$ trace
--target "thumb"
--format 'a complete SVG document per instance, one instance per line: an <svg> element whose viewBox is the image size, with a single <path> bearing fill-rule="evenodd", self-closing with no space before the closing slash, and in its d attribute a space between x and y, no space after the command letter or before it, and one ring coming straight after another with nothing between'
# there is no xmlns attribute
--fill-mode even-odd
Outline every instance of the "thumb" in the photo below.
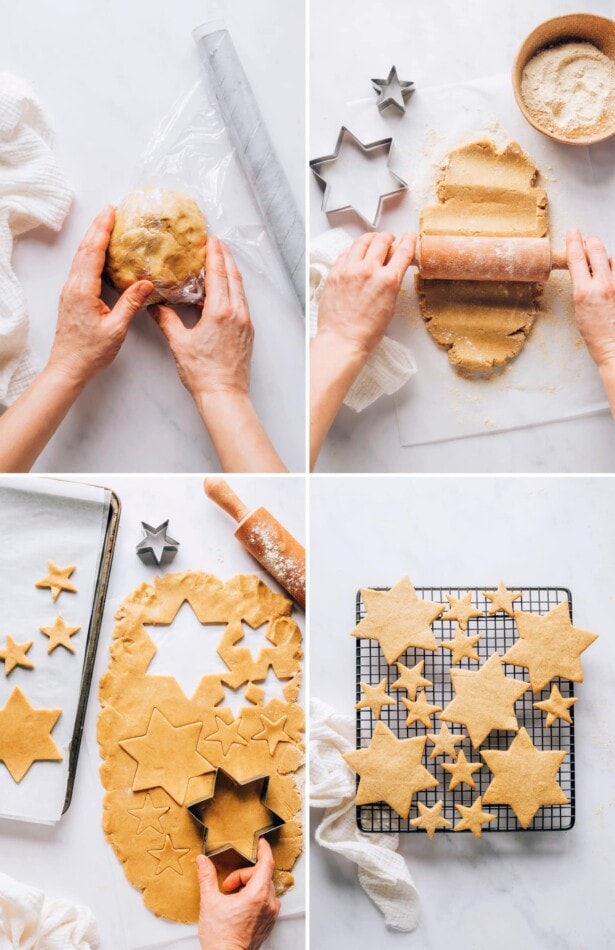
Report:
<svg viewBox="0 0 615 950"><path fill-rule="evenodd" d="M127 327L136 314L143 306L154 289L153 283L148 280L141 280L131 285L120 297L112 311L113 316Z"/></svg>
<svg viewBox="0 0 615 950"><path fill-rule="evenodd" d="M200 889L201 900L211 895L219 892L217 872L215 866L211 860L203 854L199 854L196 859L197 877Z"/></svg>
<svg viewBox="0 0 615 950"><path fill-rule="evenodd" d="M173 337L178 333L185 329L181 320L174 310L168 306L158 304L148 307L148 312L158 325L169 343L172 343Z"/></svg>

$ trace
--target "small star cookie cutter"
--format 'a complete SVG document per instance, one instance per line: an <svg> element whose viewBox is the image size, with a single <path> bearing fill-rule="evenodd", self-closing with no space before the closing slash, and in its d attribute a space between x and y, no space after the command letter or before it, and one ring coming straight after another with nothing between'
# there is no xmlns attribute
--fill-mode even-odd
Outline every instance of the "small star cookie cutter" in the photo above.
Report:
<svg viewBox="0 0 615 950"><path fill-rule="evenodd" d="M394 107L404 114L406 110L406 101L415 90L414 82L399 79L396 67L393 65L386 79L380 79L372 78L371 81L373 88L379 95L376 104L378 108L381 112L390 106ZM393 87L391 91L386 91Z"/></svg>
<svg viewBox="0 0 615 950"><path fill-rule="evenodd" d="M179 542L168 536L167 531L169 520L168 519L156 528L144 522L140 522L145 533L143 540L136 546L136 552L144 563L158 567L163 566L171 562L177 553L180 546Z"/></svg>
<svg viewBox="0 0 615 950"><path fill-rule="evenodd" d="M285 820L275 813L267 804L267 798L270 776L264 775L253 777L244 781L238 781L222 768L218 767L215 776L213 789L211 795L203 799L198 800L187 806L189 812L198 825L203 828L203 853L210 857L229 851L233 851L252 865L256 864L259 838L275 831L285 824ZM210 847L207 846L208 833L207 820L207 806L215 800L216 792L220 778L227 788L241 788L252 784L261 783L259 798L261 803L272 819L269 824L259 829L255 829L253 837L253 847L249 851L241 849L236 841L227 842Z"/></svg>
<svg viewBox="0 0 615 950"><path fill-rule="evenodd" d="M397 174L391 167L391 151L393 144L393 138L389 136L366 144L360 141L348 127L342 126L340 130L334 150L331 154L310 160L309 166L323 192L321 210L327 214L348 211L352 211L371 229L375 229L382 210L384 200L408 188L408 183ZM378 149L386 149L387 161L387 167L390 174L399 184L387 192L380 194L376 211L372 221L367 218L352 205L348 204L333 207L329 207L331 187L322 173L325 167L338 160L344 141L348 137L360 151L369 157Z"/></svg>

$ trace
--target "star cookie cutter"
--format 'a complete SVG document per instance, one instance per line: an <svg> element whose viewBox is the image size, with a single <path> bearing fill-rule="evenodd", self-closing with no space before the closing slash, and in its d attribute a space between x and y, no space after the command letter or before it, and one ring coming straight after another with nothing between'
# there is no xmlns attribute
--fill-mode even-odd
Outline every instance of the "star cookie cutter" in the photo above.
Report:
<svg viewBox="0 0 615 950"><path fill-rule="evenodd" d="M210 857L229 851L234 851L252 865L256 863L258 850L258 842L260 837L272 833L287 823L266 804L270 777L266 775L257 776L241 782L234 778L222 768L217 768L215 776L212 794L187 806L189 812L198 825L203 828L203 853ZM208 833L207 820L207 806L215 800L217 790L220 780L222 776L222 784L231 789L245 787L252 784L261 783L259 795L260 802L271 817L270 823L262 828L255 830L253 836L253 847L249 850L242 850L236 841L217 843L210 847L207 846ZM237 806L242 807L240 801Z"/></svg>
<svg viewBox="0 0 615 950"><path fill-rule="evenodd" d="M406 101L415 90L414 82L408 81L400 80L397 73L396 67L393 65L386 79L380 79L372 78L371 81L373 88L379 95L376 104L378 108L381 112L390 106L394 107L404 114L406 110ZM393 88L389 94L386 90L392 86Z"/></svg>
<svg viewBox="0 0 615 950"><path fill-rule="evenodd" d="M167 530L169 523L168 519L156 528L144 522L141 522L145 535L143 539L136 547L136 552L144 563L158 567L163 566L171 562L177 553L180 546L179 542L167 535Z"/></svg>
<svg viewBox="0 0 615 950"><path fill-rule="evenodd" d="M393 143L392 137L388 137L365 144L358 139L345 125L340 128L334 151L332 154L310 160L309 166L323 192L321 210L327 214L348 211L352 211L371 229L375 228L379 219L384 201L388 198L408 188L408 183L397 174L391 167L391 151ZM378 149L386 149L387 161L387 167L391 176L399 182L399 186L379 195L378 206L373 220L369 220L353 206L349 204L333 207L329 207L331 187L322 173L323 168L338 160L343 143L347 136L359 149L362 153L369 157Z"/></svg>

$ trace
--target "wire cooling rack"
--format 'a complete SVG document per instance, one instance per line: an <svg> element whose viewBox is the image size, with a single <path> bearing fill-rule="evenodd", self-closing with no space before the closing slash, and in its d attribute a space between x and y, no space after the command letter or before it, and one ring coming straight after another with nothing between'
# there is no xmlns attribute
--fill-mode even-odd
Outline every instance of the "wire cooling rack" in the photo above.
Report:
<svg viewBox="0 0 615 950"><path fill-rule="evenodd" d="M546 728L546 714L532 704L549 698L552 685L556 685L565 698L574 697L574 683L556 677L541 693L535 695L530 688L516 701L515 710L519 726L526 728L535 746L541 750L564 750L568 752L556 777L570 803L563 805L541 807L526 831L560 831L572 828L575 816L574 705L569 709L574 722L569 724L557 719L550 728ZM455 825L461 818L454 805L469 805L486 790L493 776L486 765L474 774L475 790L461 784L453 792L448 791L450 776L441 766L442 761L451 762L450 757L439 755L434 761L428 758L433 745L427 742L423 763L439 782L438 786L415 794L408 819L403 819L384 802L357 806L356 813L358 829L365 832L421 832L409 822L418 815L417 800L430 807L442 798L443 803L442 816ZM439 731L442 722L435 713L429 730L420 721L406 727L407 710L400 700L407 695L405 690L391 690L392 683L400 677L396 664L387 664L378 642L371 639L356 639L356 701L361 699L360 681L374 686L386 677L387 691L397 704L382 707L381 720L401 739ZM460 598L471 590L473 606L483 612L483 616L470 619L465 633L469 635L482 634L474 648L480 657L480 665L496 651L501 655L512 646L518 637L514 619L501 611L490 616L487 612L491 604L481 592L496 589L487 587L429 587L415 588L420 597L447 604L446 595ZM449 674L452 654L443 648L433 652L411 648L397 660L410 668L424 659L423 676L434 685L425 689L428 702L444 707L454 698L454 692ZM508 589L522 592L522 597L514 602L515 609L544 615L567 598L572 621L572 596L568 588L550 587L539 588L509 585ZM495 820L483 826L482 833L523 830L512 809L504 805L487 805L484 809L497 816ZM370 708L356 712L356 748L361 749L369 745L376 722ZM481 749L508 749L515 735L507 731L492 731L482 744ZM452 639L456 622L439 619L432 626L437 642ZM468 760L481 763L480 749L474 750L467 737L456 749L463 749ZM526 668L504 664L506 676L530 681ZM359 591L356 600L356 622L362 621L366 612ZM479 669L479 662L464 659L453 668ZM453 733L463 732L464 728L458 724L447 723ZM390 588L373 588L384 591Z"/></svg>

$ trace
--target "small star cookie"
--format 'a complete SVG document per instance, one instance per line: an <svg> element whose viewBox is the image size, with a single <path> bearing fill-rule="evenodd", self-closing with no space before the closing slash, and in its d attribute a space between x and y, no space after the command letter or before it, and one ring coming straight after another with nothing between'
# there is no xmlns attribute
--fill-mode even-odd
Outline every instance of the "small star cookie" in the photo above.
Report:
<svg viewBox="0 0 615 950"><path fill-rule="evenodd" d="M414 701L416 698L418 688L422 686L429 687L433 685L430 681L424 678L422 674L424 665L424 660L420 660L415 666L410 668L399 662L396 663L399 674L399 678L392 684L391 690L406 690L409 698Z"/></svg>
<svg viewBox="0 0 615 950"><path fill-rule="evenodd" d="M417 806L420 813L419 817L410 820L410 824L415 827L423 828L426 831L429 838L433 838L437 828L442 827L451 827L451 822L441 816L443 801L439 800L433 807L428 807L421 802L417 802Z"/></svg>
<svg viewBox="0 0 615 950"><path fill-rule="evenodd" d="M480 640L480 634L469 636L465 636L460 625L455 629L453 639L449 641L443 641L441 645L445 649L451 651L451 665L459 664L463 658L480 661L479 655L474 649L475 644Z"/></svg>
<svg viewBox="0 0 615 950"><path fill-rule="evenodd" d="M409 714L406 720L406 727L411 725L418 720L428 728L432 727L431 718L435 712L439 712L443 708L428 703L425 694L425 690L421 690L418 694L416 701L414 702L402 696L402 702L406 707Z"/></svg>
<svg viewBox="0 0 615 950"><path fill-rule="evenodd" d="M461 820L456 824L453 830L456 832L470 830L479 840L482 835L482 826L489 823L494 820L496 816L482 810L483 799L479 796L469 807L457 804L455 804L455 808L461 816Z"/></svg>
<svg viewBox="0 0 615 950"><path fill-rule="evenodd" d="M457 756L455 746L461 743L466 738L465 734L452 734L447 723L443 722L441 725L440 732L436 734L427 734L427 739L435 746L428 758L433 759L441 754L449 755L454 761Z"/></svg>
<svg viewBox="0 0 615 950"><path fill-rule="evenodd" d="M47 653L51 654L57 647L62 646L68 651L74 654L75 650L70 638L80 631L81 627L77 626L72 627L65 624L62 616L58 615L52 626L46 627L40 627L40 632L49 638Z"/></svg>
<svg viewBox="0 0 615 950"><path fill-rule="evenodd" d="M446 607L442 604L420 598L408 577L404 577L388 591L361 589L361 595L367 611L365 618L357 625L351 635L357 638L377 639L388 664L392 664L410 647L436 652L438 645L430 625L441 615Z"/></svg>
<svg viewBox="0 0 615 950"><path fill-rule="evenodd" d="M66 591L76 593L77 589L69 580L75 569L75 564L62 569L57 567L53 561L48 560L48 575L35 583L36 588L49 588L54 602L56 601L62 591Z"/></svg>
<svg viewBox="0 0 615 950"><path fill-rule="evenodd" d="M276 720L271 720L261 714L260 719L263 727L261 731L253 736L253 739L267 742L270 755L273 755L279 743L284 742L292 742L292 738L287 733L284 728L288 717L285 715Z"/></svg>
<svg viewBox="0 0 615 950"><path fill-rule="evenodd" d="M472 606L472 592L470 590L459 599L451 595L446 595L449 605L449 610L442 617L443 620L450 621L457 621L461 630L467 629L469 619L483 616L482 612Z"/></svg>
<svg viewBox="0 0 615 950"><path fill-rule="evenodd" d="M450 773L451 778L448 790L452 791L459 785L464 784L474 789L476 784L473 778L473 773L482 768L483 763L475 763L467 760L464 751L460 750L457 760L451 763L443 762L442 765L443 769Z"/></svg>
<svg viewBox="0 0 615 950"><path fill-rule="evenodd" d="M502 580L495 591L482 591L483 596L492 603L488 610L488 614L492 615L500 611L505 612L508 616L513 617L514 613L513 603L523 595L518 591L509 591Z"/></svg>
<svg viewBox="0 0 615 950"><path fill-rule="evenodd" d="M29 670L34 669L34 663L28 659L26 655L33 645L33 641L18 643L13 640L11 636L7 634L4 650L0 650L0 658L4 663L4 670L6 678L18 666Z"/></svg>
<svg viewBox="0 0 615 950"><path fill-rule="evenodd" d="M145 800L140 808L129 810L128 813L138 819L138 826L136 832L139 835L149 828L158 833L165 834L160 821L162 816L170 811L170 806L156 807L149 792L145 794Z"/></svg>
<svg viewBox="0 0 615 950"><path fill-rule="evenodd" d="M226 756L232 746L236 744L245 746L248 744L246 739L240 734L241 719L236 719L229 723L225 722L221 717L215 716L216 730L210 734L204 737L208 742L216 742L221 746L223 755Z"/></svg>
<svg viewBox="0 0 615 950"><path fill-rule="evenodd" d="M565 698L561 693L558 687L554 683L548 700L534 703L534 707L547 713L546 720L546 726L550 728L558 718L568 723L572 723L572 717L568 710L578 701L578 697Z"/></svg>
<svg viewBox="0 0 615 950"><path fill-rule="evenodd" d="M166 835L163 847L159 849L148 850L148 853L158 860L158 865L156 869L156 875L160 874L168 869L171 869L178 874L183 875L183 869L181 865L181 860L190 852L190 848L175 848L170 836Z"/></svg>
<svg viewBox="0 0 615 950"><path fill-rule="evenodd" d="M396 701L387 694L386 689L387 680L385 676L375 688L362 682L359 685L364 694L362 699L354 705L356 709L370 708L376 720L380 719L382 707L386 705L396 705Z"/></svg>

